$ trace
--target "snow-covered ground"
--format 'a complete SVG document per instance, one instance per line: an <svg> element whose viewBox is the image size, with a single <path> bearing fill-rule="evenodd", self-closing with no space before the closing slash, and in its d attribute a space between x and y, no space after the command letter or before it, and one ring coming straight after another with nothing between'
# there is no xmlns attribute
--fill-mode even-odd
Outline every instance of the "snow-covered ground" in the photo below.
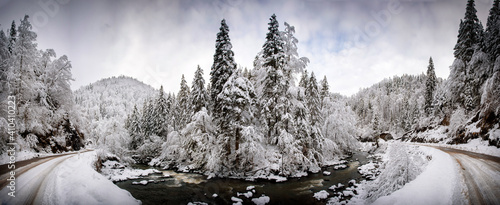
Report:
<svg viewBox="0 0 500 205"><path fill-rule="evenodd" d="M387 196L380 197L372 204L381 204L385 205L394 204L460 204L465 201L464 196L461 194L464 189L464 183L459 180L461 180L457 164L451 156L442 151L433 148L425 147L419 147L419 150L423 151L426 155L432 156L432 159L421 174L414 180L405 185L404 187Z"/></svg>
<svg viewBox="0 0 500 205"><path fill-rule="evenodd" d="M1 203L14 204L27 202L32 203L29 201L16 201L23 199L23 195L27 197L31 196L33 203L38 204L140 204L141 202L133 198L129 192L118 187L99 173L94 170L93 165L96 159L96 152L93 151L74 155L58 157L31 169L20 176L16 181L16 193L19 194L17 198L3 198ZM0 193L3 196L7 196L7 189L2 189Z"/></svg>
<svg viewBox="0 0 500 205"><path fill-rule="evenodd" d="M478 138L476 139L470 140L468 143L464 144L453 145L437 143L425 143L425 145L435 146L451 148L463 150L477 153L490 155L493 156L500 157L500 148L497 148L493 146L489 146L487 141Z"/></svg>
<svg viewBox="0 0 500 205"><path fill-rule="evenodd" d="M362 181L354 186L357 193L349 202L356 204L446 204L460 204L465 200L465 196L461 194L466 192L457 164L453 157L444 152L434 148L423 146L419 146L396 142L387 142L387 152L380 155L383 159L379 162L372 162L362 166L358 169L365 177L374 178L376 175L376 180ZM329 199L329 203L334 204L339 202L339 197L333 197ZM377 172L381 172L379 176Z"/></svg>

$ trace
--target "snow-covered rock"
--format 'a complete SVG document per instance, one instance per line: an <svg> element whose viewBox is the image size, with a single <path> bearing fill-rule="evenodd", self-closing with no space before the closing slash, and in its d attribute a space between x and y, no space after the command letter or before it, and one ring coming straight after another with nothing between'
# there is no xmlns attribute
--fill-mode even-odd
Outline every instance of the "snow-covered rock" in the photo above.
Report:
<svg viewBox="0 0 500 205"><path fill-rule="evenodd" d="M254 204L259 205L264 205L270 202L270 197L263 195L261 197L257 198L253 198L252 201Z"/></svg>
<svg viewBox="0 0 500 205"><path fill-rule="evenodd" d="M323 190L320 191L316 193L315 193L313 197L317 199L318 200L326 199L329 195L329 193L327 191Z"/></svg>

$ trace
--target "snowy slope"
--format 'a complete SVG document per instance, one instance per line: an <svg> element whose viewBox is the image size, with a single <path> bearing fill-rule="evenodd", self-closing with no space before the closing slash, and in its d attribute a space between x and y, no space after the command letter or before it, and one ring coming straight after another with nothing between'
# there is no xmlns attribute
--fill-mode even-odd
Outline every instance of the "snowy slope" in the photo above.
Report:
<svg viewBox="0 0 500 205"><path fill-rule="evenodd" d="M464 202L464 197L461 193L464 189L458 170L458 165L451 156L442 151L433 148L425 147L420 147L418 148L427 155L431 155L432 159L421 174L414 180L405 185L403 188L396 191L390 195L381 197L372 204L382 204L386 205L393 204L459 204Z"/></svg>
<svg viewBox="0 0 500 205"><path fill-rule="evenodd" d="M132 112L134 105L137 105L139 109L142 108L143 101L153 96L155 92L154 88L130 77L121 76L103 79L89 85L82 87L74 92L75 100L77 109L81 110L88 125L85 131L86 141L91 141L93 145L100 146L104 145L111 150L121 147L126 147L127 141L129 137L124 125L128 114Z"/></svg>

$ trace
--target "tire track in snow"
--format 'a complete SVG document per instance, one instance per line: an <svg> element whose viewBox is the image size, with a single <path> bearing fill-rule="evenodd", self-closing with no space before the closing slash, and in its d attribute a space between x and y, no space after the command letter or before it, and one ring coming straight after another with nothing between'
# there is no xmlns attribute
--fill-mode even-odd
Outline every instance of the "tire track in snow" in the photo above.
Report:
<svg viewBox="0 0 500 205"><path fill-rule="evenodd" d="M500 204L500 179L500 158L488 155L481 154L450 148L439 147L431 146L445 152L452 156L460 166L462 175L466 184L467 190L468 190L466 194L470 204Z"/></svg>
<svg viewBox="0 0 500 205"><path fill-rule="evenodd" d="M73 157L76 153L73 154L60 156L43 159L29 165L16 169L16 197L11 197L6 194L11 191L8 187L4 187L0 190L1 202L3 204L37 204L36 201L37 197L42 197L44 193L38 194L42 190L43 192L43 185L47 176L61 163L67 159ZM18 169L21 174L18 175Z"/></svg>

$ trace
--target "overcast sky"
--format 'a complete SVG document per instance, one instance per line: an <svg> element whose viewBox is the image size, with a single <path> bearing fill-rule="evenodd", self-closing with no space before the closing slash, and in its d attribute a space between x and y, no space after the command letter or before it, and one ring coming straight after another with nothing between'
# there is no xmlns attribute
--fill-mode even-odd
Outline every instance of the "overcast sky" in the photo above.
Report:
<svg viewBox="0 0 500 205"><path fill-rule="evenodd" d="M219 29L221 19L225 18L230 30L230 35L236 62L243 67L251 68L254 59L264 43L270 16L275 12L282 31L284 21L295 26L300 56L308 57L311 62L307 69L314 72L319 80L326 74L332 91L347 95L355 94L360 88L367 87L384 79L395 75L424 73L430 56L434 58L437 77L447 78L453 59L453 52L460 20L464 16L466 0L324 0L288 1L216 0L212 1L194 0L135 1L77 0L0 0L0 29L6 31L14 19L19 26L19 20L27 13L38 35L39 49L54 48L58 56L67 55L72 62L74 81L71 88L75 89L106 77L124 75L133 77L157 88L162 84L166 91L178 92L182 73L190 84L197 65L201 66L205 73L205 79L208 83L210 69L213 62L216 34ZM475 0L479 18L484 24L493 0Z"/></svg>

